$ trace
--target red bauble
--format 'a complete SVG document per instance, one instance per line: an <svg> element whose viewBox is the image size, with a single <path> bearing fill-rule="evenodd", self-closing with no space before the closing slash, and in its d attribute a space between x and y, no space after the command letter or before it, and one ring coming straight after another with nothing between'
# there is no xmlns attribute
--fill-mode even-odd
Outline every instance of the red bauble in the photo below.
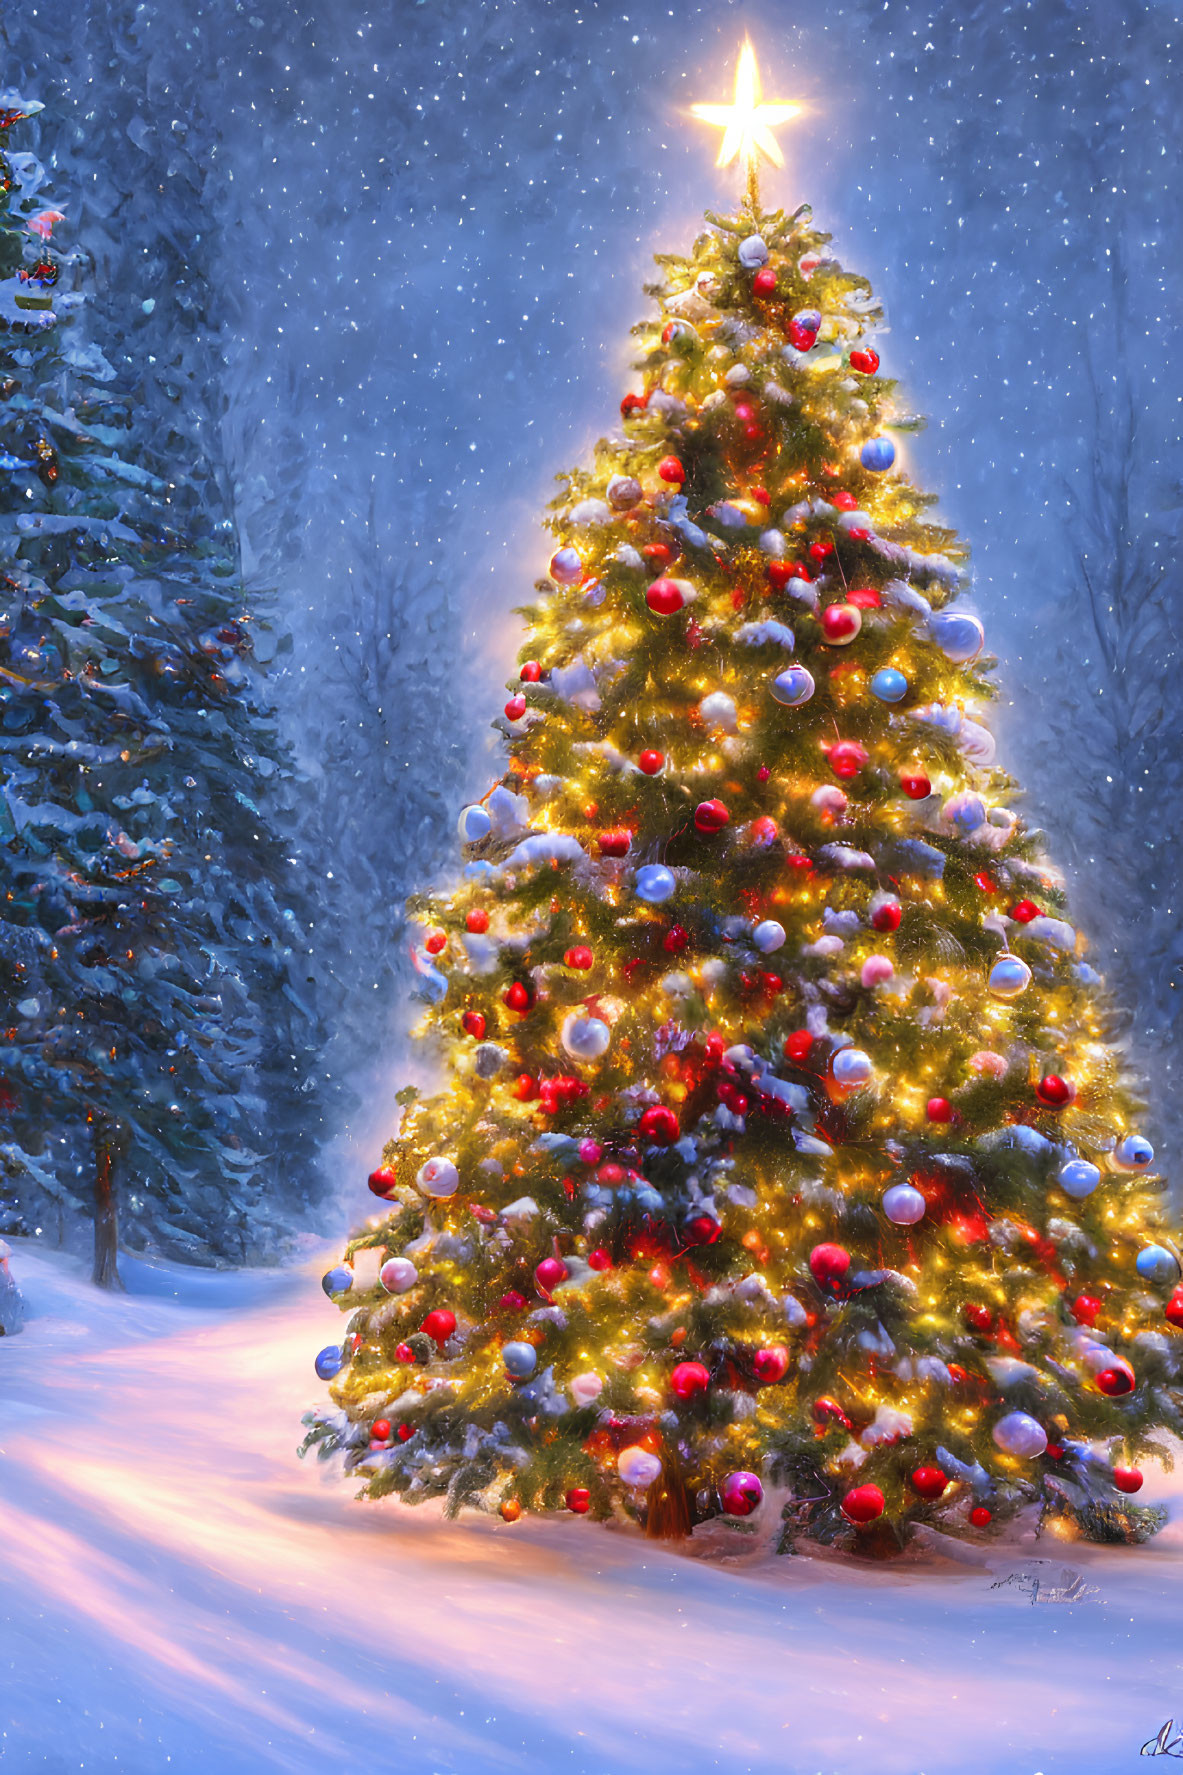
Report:
<svg viewBox="0 0 1183 1775"><path fill-rule="evenodd" d="M501 1296L498 1305L498 1311L518 1313L525 1310L528 1304L524 1296L518 1290L510 1290Z"/></svg>
<svg viewBox="0 0 1183 1775"><path fill-rule="evenodd" d="M525 1102L534 1100L539 1094L537 1081L534 1076L528 1073L522 1073L517 1076L510 1088L512 1094L517 1100Z"/></svg>
<svg viewBox="0 0 1183 1775"><path fill-rule="evenodd" d="M981 1528L987 1526L992 1520L992 1512L981 1505L972 1509L969 1514L969 1520L973 1526Z"/></svg>
<svg viewBox="0 0 1183 1775"><path fill-rule="evenodd" d="M871 913L870 923L875 930L882 933L891 933L897 931L901 923L902 909L898 901L890 900L882 903Z"/></svg>
<svg viewBox="0 0 1183 1775"><path fill-rule="evenodd" d="M647 561L657 565L668 564L674 557L674 551L664 543L652 543L644 546L641 551L643 558Z"/></svg>
<svg viewBox="0 0 1183 1775"><path fill-rule="evenodd" d="M469 933L476 934L484 934L489 928L489 916L487 912L479 907L469 910L466 916L466 928Z"/></svg>
<svg viewBox="0 0 1183 1775"><path fill-rule="evenodd" d="M812 560L819 565L835 552L833 541L820 539L809 545L808 552Z"/></svg>
<svg viewBox="0 0 1183 1775"><path fill-rule="evenodd" d="M1071 1082L1057 1075L1051 1074L1043 1077L1035 1086L1035 1093L1041 1103L1050 1108L1061 1109L1068 1105L1075 1097L1075 1089Z"/></svg>
<svg viewBox="0 0 1183 1775"><path fill-rule="evenodd" d="M769 816L760 816L751 823L750 834L752 841L762 846L766 846L774 842L777 836L777 825Z"/></svg>
<svg viewBox="0 0 1183 1775"><path fill-rule="evenodd" d="M828 1396L821 1396L813 1402L812 1413L815 1420L820 1426L827 1426L831 1422L836 1422L849 1431L853 1426L851 1420L838 1401Z"/></svg>
<svg viewBox="0 0 1183 1775"><path fill-rule="evenodd" d="M651 583L646 592L646 601L650 609L656 614L666 616L671 615L682 609L685 601L682 591L672 579L660 578Z"/></svg>
<svg viewBox="0 0 1183 1775"><path fill-rule="evenodd" d="M1183 1287L1175 1290L1164 1308L1164 1315L1169 1322L1178 1327L1183 1328Z"/></svg>
<svg viewBox="0 0 1183 1775"><path fill-rule="evenodd" d="M1102 1370L1094 1376L1097 1389L1104 1395L1113 1398L1121 1397L1134 1391L1136 1383L1131 1369L1123 1364Z"/></svg>
<svg viewBox="0 0 1183 1775"><path fill-rule="evenodd" d="M591 1250L587 1259L589 1267L594 1271L601 1272L613 1268L610 1253L603 1247Z"/></svg>
<svg viewBox="0 0 1183 1775"><path fill-rule="evenodd" d="M936 1096L929 1099L926 1106L926 1114L928 1121L945 1124L950 1123L954 1120L955 1114L953 1107L947 1099L943 1097Z"/></svg>
<svg viewBox="0 0 1183 1775"><path fill-rule="evenodd" d="M963 1305L963 1317L968 1327L982 1334L988 1333L993 1325L993 1316L988 1308L980 1304L968 1302Z"/></svg>
<svg viewBox="0 0 1183 1775"><path fill-rule="evenodd" d="M565 1497L566 1506L572 1513L585 1514L589 1511L591 1499L590 1491L586 1488L576 1487L568 1490Z"/></svg>
<svg viewBox="0 0 1183 1775"><path fill-rule="evenodd" d="M461 1021L464 1032L479 1041L484 1038L487 1027L487 1021L483 1013L469 1010L463 1014Z"/></svg>
<svg viewBox="0 0 1183 1775"><path fill-rule="evenodd" d="M830 747L828 757L830 768L839 779L848 780L857 776L867 762L868 755L866 750L859 742L847 741L840 741Z"/></svg>
<svg viewBox="0 0 1183 1775"><path fill-rule="evenodd" d="M766 576L770 585L775 589L781 589L794 579L810 584L810 577L807 569L800 563L775 560L769 563L766 570Z"/></svg>
<svg viewBox="0 0 1183 1775"><path fill-rule="evenodd" d="M534 1002L534 995L530 988L520 981L514 981L507 989L503 996L503 1002L507 1008L520 1014L528 1013Z"/></svg>
<svg viewBox="0 0 1183 1775"><path fill-rule="evenodd" d="M790 1362L789 1353L783 1345L773 1345L756 1350L753 1360L753 1367L756 1379L765 1385L775 1384L782 1380L788 1371Z"/></svg>
<svg viewBox="0 0 1183 1775"><path fill-rule="evenodd" d="M846 512L857 509L857 501L853 495L845 491L840 491L830 495L830 502L836 509Z"/></svg>
<svg viewBox="0 0 1183 1775"><path fill-rule="evenodd" d="M733 410L736 420L742 425L747 426L755 419L755 410L747 399L736 402Z"/></svg>
<svg viewBox="0 0 1183 1775"><path fill-rule="evenodd" d="M539 662L531 660L521 664L519 675L522 681L530 683L538 682L541 677L541 666Z"/></svg>
<svg viewBox="0 0 1183 1775"><path fill-rule="evenodd" d="M711 1215L703 1214L692 1217L684 1229L683 1238L687 1246L702 1246L716 1242L720 1235L720 1225Z"/></svg>
<svg viewBox="0 0 1183 1775"><path fill-rule="evenodd" d="M428 953L434 955L441 953L446 945L447 937L445 932L436 930L429 933L425 940L424 946Z"/></svg>
<svg viewBox="0 0 1183 1775"><path fill-rule="evenodd" d="M378 1441L384 1441L389 1439L392 1434L390 1421L382 1418L374 1421L371 1427L371 1439Z"/></svg>
<svg viewBox="0 0 1183 1775"><path fill-rule="evenodd" d="M1101 1299L1085 1294L1080 1294L1072 1304L1071 1311L1078 1324L1092 1328L1102 1307Z"/></svg>
<svg viewBox="0 0 1183 1775"><path fill-rule="evenodd" d="M525 714L527 706L525 695L518 694L511 697L504 706L504 712L507 719L511 721L517 721Z"/></svg>
<svg viewBox="0 0 1183 1775"><path fill-rule="evenodd" d="M763 266L755 274L752 284L753 294L762 297L767 297L775 293L777 282L776 272L769 266Z"/></svg>
<svg viewBox="0 0 1183 1775"><path fill-rule="evenodd" d="M807 1029L791 1033L785 1040L784 1048L786 1057L796 1065L801 1066L809 1059L815 1039Z"/></svg>
<svg viewBox="0 0 1183 1775"><path fill-rule="evenodd" d="M640 753L638 760L639 767L644 774L651 776L659 773L663 768L665 761L665 756L662 752L657 750L648 749Z"/></svg>
<svg viewBox="0 0 1183 1775"><path fill-rule="evenodd" d="M598 844L601 854L612 857L622 857L628 854L631 844L631 833L626 829L616 829L602 832L598 835Z"/></svg>
<svg viewBox="0 0 1183 1775"><path fill-rule="evenodd" d="M566 1265L557 1257L548 1257L540 1261L535 1270L535 1279L539 1289L549 1295L559 1285L568 1278L570 1273Z"/></svg>
<svg viewBox="0 0 1183 1775"><path fill-rule="evenodd" d="M704 834L714 834L728 824L730 819L729 809L719 799L712 799L699 803L695 810L694 821L697 830Z"/></svg>
<svg viewBox="0 0 1183 1775"><path fill-rule="evenodd" d="M456 1317L451 1311L444 1309L434 1309L426 1315L420 1327L420 1331L441 1346L445 1343L456 1329Z"/></svg>
<svg viewBox="0 0 1183 1775"><path fill-rule="evenodd" d="M930 779L920 771L913 773L901 773L899 779L900 788L909 799L918 800L927 798L931 793L932 787Z"/></svg>
<svg viewBox="0 0 1183 1775"><path fill-rule="evenodd" d="M647 405L648 395L642 396L630 392L624 396L620 404L622 416L627 417L635 411L643 409Z"/></svg>
<svg viewBox="0 0 1183 1775"><path fill-rule="evenodd" d="M666 933L663 939L663 948L669 953L680 953L689 945L689 934L682 926L674 924Z"/></svg>
<svg viewBox="0 0 1183 1775"><path fill-rule="evenodd" d="M1127 1494L1134 1494L1140 1490L1144 1482L1143 1474L1138 1468L1117 1467L1113 1468L1113 1481L1116 1488L1120 1491Z"/></svg>
<svg viewBox="0 0 1183 1775"><path fill-rule="evenodd" d="M380 1198L389 1199L398 1182L397 1172L394 1167L383 1166L378 1168L370 1174L367 1181L369 1190Z"/></svg>
<svg viewBox="0 0 1183 1775"><path fill-rule="evenodd" d="M884 1512L885 1501L882 1491L874 1484L864 1484L849 1491L843 1499L841 1507L844 1515L853 1523L862 1525L874 1521Z"/></svg>
<svg viewBox="0 0 1183 1775"><path fill-rule="evenodd" d="M590 969L593 965L593 952L588 946L578 945L567 950L564 954L564 964L570 968L583 971Z"/></svg>
<svg viewBox="0 0 1183 1775"><path fill-rule="evenodd" d="M914 1470L911 1476L911 1485L921 1497L931 1500L941 1496L949 1484L948 1476L937 1466L921 1466Z"/></svg>
<svg viewBox="0 0 1183 1775"><path fill-rule="evenodd" d="M395 1353L396 1360L404 1364L414 1362L415 1359L414 1352L410 1345L404 1342L401 1342L396 1346Z"/></svg>
<svg viewBox="0 0 1183 1775"><path fill-rule="evenodd" d="M1010 908L1009 915L1012 919L1024 924L1031 922L1036 918L1042 916L1041 911L1035 903L1028 899L1022 899Z"/></svg>
<svg viewBox="0 0 1183 1775"><path fill-rule="evenodd" d="M851 1261L849 1253L838 1244L826 1242L813 1247L809 1257L809 1268L816 1282L821 1286L831 1286L841 1281L849 1272Z"/></svg>
<svg viewBox="0 0 1183 1775"><path fill-rule="evenodd" d="M689 1361L677 1364L671 1372L669 1386L675 1397L685 1402L706 1393L710 1384L710 1372L701 1362Z"/></svg>
<svg viewBox="0 0 1183 1775"><path fill-rule="evenodd" d="M858 633L861 626L861 617L856 607L845 603L828 605L821 613L821 625L825 639L832 644L841 644L851 641Z"/></svg>
<svg viewBox="0 0 1183 1775"><path fill-rule="evenodd" d="M679 1138L680 1132L678 1120L674 1112L664 1105L651 1105L643 1113L638 1124L638 1131L641 1136L661 1145L670 1146Z"/></svg>
<svg viewBox="0 0 1183 1775"><path fill-rule="evenodd" d="M659 478L669 484L680 485L685 481L685 470L677 456L670 455L663 458L658 464L657 471Z"/></svg>
<svg viewBox="0 0 1183 1775"><path fill-rule="evenodd" d="M882 599L880 593L872 587L851 588L847 594L847 602L860 611L876 609L882 607ZM851 529L847 534L856 538L860 533Z"/></svg>
<svg viewBox="0 0 1183 1775"><path fill-rule="evenodd" d="M398 1425L397 1432L397 1436L400 1441L405 1442L411 1439L415 1434L415 1427L406 1423Z"/></svg>
<svg viewBox="0 0 1183 1775"><path fill-rule="evenodd" d="M879 354L872 349L854 350L850 353L849 362L852 369L861 374L872 375L878 370L880 362Z"/></svg>
<svg viewBox="0 0 1183 1775"><path fill-rule="evenodd" d="M808 329L796 321L790 321L788 328L788 338L791 345L798 351L808 351L812 349L816 339L816 332Z"/></svg>

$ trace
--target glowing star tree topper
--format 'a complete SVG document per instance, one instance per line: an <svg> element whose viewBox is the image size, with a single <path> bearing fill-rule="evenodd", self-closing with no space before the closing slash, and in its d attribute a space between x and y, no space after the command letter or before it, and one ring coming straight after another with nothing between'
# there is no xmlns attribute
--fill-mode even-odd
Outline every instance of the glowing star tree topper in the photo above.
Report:
<svg viewBox="0 0 1183 1775"><path fill-rule="evenodd" d="M788 122L802 111L801 105L785 102L763 103L759 72L751 40L744 40L736 71L734 98L731 105L695 104L690 108L696 118L724 131L717 162L722 167L738 159L745 172L749 195L754 205L757 192L758 159L762 155L777 167L784 167L784 156L772 130Z"/></svg>

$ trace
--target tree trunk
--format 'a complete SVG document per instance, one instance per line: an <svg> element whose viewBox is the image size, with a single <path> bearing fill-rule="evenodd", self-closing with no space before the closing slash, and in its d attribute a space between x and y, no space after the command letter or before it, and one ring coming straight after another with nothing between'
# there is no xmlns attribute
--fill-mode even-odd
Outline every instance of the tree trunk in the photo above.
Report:
<svg viewBox="0 0 1183 1775"><path fill-rule="evenodd" d="M94 1262L92 1280L98 1286L113 1290L122 1290L123 1286L118 1272L117 1207L113 1184L114 1154L114 1131L106 1118L97 1116L93 1118L95 1161Z"/></svg>

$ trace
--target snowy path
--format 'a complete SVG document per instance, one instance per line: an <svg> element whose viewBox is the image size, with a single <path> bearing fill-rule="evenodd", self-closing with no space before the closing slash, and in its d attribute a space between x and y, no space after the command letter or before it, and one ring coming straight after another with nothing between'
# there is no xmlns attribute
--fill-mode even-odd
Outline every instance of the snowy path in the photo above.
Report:
<svg viewBox="0 0 1183 1775"><path fill-rule="evenodd" d="M175 1279L180 1296L100 1297L67 1260L16 1246L12 1266L32 1310L27 1331L0 1344L0 1669L5 1674L0 1770L217 1772L394 1770L397 1775L693 1775L716 1770L743 1775L1114 1775L1150 1767L1137 1752L1169 1716L1183 1717L1183 1524L1175 1522L1147 1550L1035 1549L1041 1557L1083 1573L1098 1595L1033 1607L1020 1587L990 1588L997 1576L1027 1564L1023 1547L993 1548L983 1569L951 1564L869 1569L771 1557L747 1546L730 1564L709 1563L577 1520L444 1522L426 1512L360 1504L330 1472L295 1461L300 1413L318 1393L310 1358L336 1331L337 1315L318 1289L319 1265L281 1277L135 1273L138 1289ZM1142 1496L1169 1496L1172 1480L1155 1474Z"/></svg>

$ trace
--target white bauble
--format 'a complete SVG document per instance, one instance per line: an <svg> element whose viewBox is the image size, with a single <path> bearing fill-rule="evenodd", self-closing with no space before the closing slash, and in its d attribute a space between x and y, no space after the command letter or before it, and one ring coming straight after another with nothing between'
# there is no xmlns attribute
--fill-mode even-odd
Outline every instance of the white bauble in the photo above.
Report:
<svg viewBox="0 0 1183 1775"><path fill-rule="evenodd" d="M433 1157L425 1162L417 1172L416 1183L421 1192L427 1196L442 1199L452 1196L458 1188L459 1178L457 1167L451 1160L441 1157Z"/></svg>
<svg viewBox="0 0 1183 1775"><path fill-rule="evenodd" d="M561 1042L564 1049L573 1059L583 1062L591 1062L599 1059L608 1049L611 1039L610 1026L598 1018L573 1014L564 1021L561 1032Z"/></svg>
<svg viewBox="0 0 1183 1775"><path fill-rule="evenodd" d="M647 1488L661 1473L661 1461L656 1455L642 1448L631 1446L621 1450L617 1460L617 1466L620 1477L625 1484L636 1489Z"/></svg>
<svg viewBox="0 0 1183 1775"><path fill-rule="evenodd" d="M769 919L763 921L756 926L752 934L754 946L762 953L771 953L782 947L786 940L786 932L783 926L777 921Z"/></svg>
<svg viewBox="0 0 1183 1775"><path fill-rule="evenodd" d="M908 1184L900 1184L887 1189L882 1199L883 1210L888 1220L897 1225L908 1226L916 1224L924 1217L926 1210L925 1198L920 1191Z"/></svg>
<svg viewBox="0 0 1183 1775"><path fill-rule="evenodd" d="M648 865L637 869L634 886L637 896L650 904L662 904L673 896L677 888L677 881L671 870L662 865Z"/></svg>
<svg viewBox="0 0 1183 1775"><path fill-rule="evenodd" d="M708 728L729 733L735 733L739 724L735 700L725 692L718 691L709 694L703 698L698 706L698 712L703 722Z"/></svg>
<svg viewBox="0 0 1183 1775"><path fill-rule="evenodd" d="M858 1087L869 1083L873 1073L873 1067L870 1057L863 1051L853 1047L841 1049L835 1054L831 1063L831 1071L836 1083L846 1088Z"/></svg>
<svg viewBox="0 0 1183 1775"><path fill-rule="evenodd" d="M379 1280L382 1286L389 1294L400 1294L406 1292L418 1282L418 1272L415 1266L410 1260L400 1257L391 1257L380 1267Z"/></svg>
<svg viewBox="0 0 1183 1775"><path fill-rule="evenodd" d="M992 1436L997 1446L1005 1453L1024 1459L1037 1457L1045 1452L1048 1444L1048 1438L1042 1426L1029 1414L1019 1411L1014 1411L1007 1414L994 1425Z"/></svg>
<svg viewBox="0 0 1183 1775"><path fill-rule="evenodd" d="M1101 1175L1099 1168L1090 1162L1079 1158L1075 1158L1066 1162L1059 1171L1057 1181L1064 1193L1074 1200L1083 1200L1093 1193L1100 1183Z"/></svg>
<svg viewBox="0 0 1183 1775"><path fill-rule="evenodd" d="M1005 953L993 964L988 980L988 989L992 995L1004 999L1016 998L1025 991L1031 980L1031 970L1019 957Z"/></svg>
<svg viewBox="0 0 1183 1775"><path fill-rule="evenodd" d="M603 1389L604 1383L603 1377L593 1371L588 1371L572 1378L568 1385L568 1390L576 1406L582 1408L592 1404L599 1396Z"/></svg>
<svg viewBox="0 0 1183 1775"><path fill-rule="evenodd" d="M1118 1144L1111 1157L1111 1164L1120 1171L1133 1173L1146 1171L1153 1162L1154 1150L1149 1141L1139 1135L1128 1135Z"/></svg>
<svg viewBox="0 0 1183 1775"><path fill-rule="evenodd" d="M758 233L747 237L739 244L738 251L739 262L744 268L753 270L767 263L769 256L769 250L763 238Z"/></svg>

